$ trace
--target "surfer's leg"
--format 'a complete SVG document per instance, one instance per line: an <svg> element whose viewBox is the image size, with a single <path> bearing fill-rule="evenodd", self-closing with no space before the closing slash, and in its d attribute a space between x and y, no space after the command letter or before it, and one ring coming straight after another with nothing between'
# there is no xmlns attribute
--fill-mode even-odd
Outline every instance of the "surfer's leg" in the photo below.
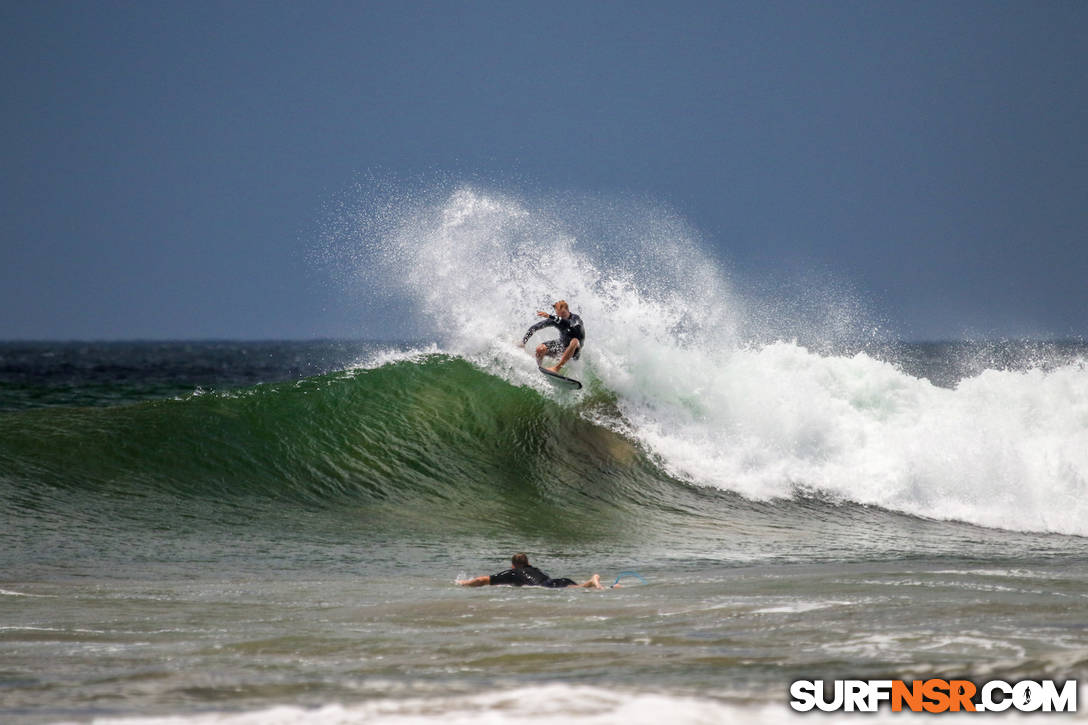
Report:
<svg viewBox="0 0 1088 725"><path fill-rule="evenodd" d="M559 340L549 340L539 345L536 349L536 358L539 367L542 362L542 358L546 356L551 357L560 357L563 349Z"/></svg>
<svg viewBox="0 0 1088 725"><path fill-rule="evenodd" d="M567 363L578 349L579 345L579 341L576 339L572 339L563 354L558 363L554 367L549 368L552 372L559 373L560 369Z"/></svg>
<svg viewBox="0 0 1088 725"><path fill-rule="evenodd" d="M576 586L580 588L604 589L600 582L600 574L594 574L590 579Z"/></svg>

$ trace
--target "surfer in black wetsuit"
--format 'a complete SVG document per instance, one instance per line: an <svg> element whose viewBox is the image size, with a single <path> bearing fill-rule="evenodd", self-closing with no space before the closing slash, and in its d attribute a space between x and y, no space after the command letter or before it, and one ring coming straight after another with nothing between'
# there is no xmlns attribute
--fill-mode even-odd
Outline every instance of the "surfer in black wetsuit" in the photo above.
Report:
<svg viewBox="0 0 1088 725"><path fill-rule="evenodd" d="M537 315L546 319L531 326L521 341L521 346L525 345L534 332L550 326L558 328L560 335L559 339L548 341L537 346L535 355L539 367L544 356L559 357L559 362L548 370L557 373L571 359L579 359L584 341L585 333L581 318L577 315L571 313L566 300L558 300L553 306L556 314L550 314L544 311L538 311Z"/></svg>
<svg viewBox="0 0 1088 725"><path fill-rule="evenodd" d="M580 584L568 578L553 579L535 567L530 565L527 555L523 553L518 553L511 558L512 568L493 575L484 575L469 579L456 581L458 585L463 586L475 587L493 585L538 586L549 588L561 588L572 587L581 588L604 589L599 580L599 574L595 574L588 580Z"/></svg>

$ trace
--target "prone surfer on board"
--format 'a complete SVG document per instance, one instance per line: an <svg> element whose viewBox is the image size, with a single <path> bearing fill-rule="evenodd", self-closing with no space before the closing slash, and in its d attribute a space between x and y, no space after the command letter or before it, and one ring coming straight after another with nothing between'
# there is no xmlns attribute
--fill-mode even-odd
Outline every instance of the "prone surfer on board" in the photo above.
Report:
<svg viewBox="0 0 1088 725"><path fill-rule="evenodd" d="M458 580L457 584L461 586L475 587L492 585L539 586L549 588L564 588L569 587L599 589L604 589L600 582L599 574L595 574L588 580L580 584L568 578L561 578L553 579L535 567L531 566L526 553L518 553L511 558L512 568L493 575L484 575L464 580Z"/></svg>
<svg viewBox="0 0 1088 725"><path fill-rule="evenodd" d="M544 311L538 311L537 315L546 319L531 326L521 341L522 348L535 331L551 326L558 328L560 336L558 340L551 340L538 345L535 351L538 367L544 356L559 357L559 362L547 370L556 373L571 359L579 359L584 341L585 333L581 318L577 315L570 312L568 304L565 300L559 300L552 305L556 314L550 314Z"/></svg>

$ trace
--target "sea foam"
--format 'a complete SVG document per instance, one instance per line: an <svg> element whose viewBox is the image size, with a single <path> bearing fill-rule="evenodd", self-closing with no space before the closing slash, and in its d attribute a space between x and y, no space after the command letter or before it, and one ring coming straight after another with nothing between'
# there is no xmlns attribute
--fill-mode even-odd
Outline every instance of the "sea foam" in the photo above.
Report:
<svg viewBox="0 0 1088 725"><path fill-rule="evenodd" d="M919 515L1008 529L1088 535L1088 368L1082 359L1044 368L986 370L949 388L909 375L892 361L864 353L844 353L834 336L867 334L868 324L853 298L827 305L828 290L815 291L824 319L783 321L769 327L767 307L793 310L800 306L738 294L720 261L707 251L696 233L672 212L634 202L532 203L506 195L463 187L429 204L384 205L381 226L362 220L353 239L367 290L384 290L391 304L406 305L421 333L437 339L445 351L465 357L516 384L532 385L546 393L528 353L516 348L526 328L556 299L565 298L586 323L585 356L568 371L613 394L620 415L610 423L641 443L670 474L696 485L727 489L758 500L812 494ZM777 331L808 329L808 339L776 338Z"/></svg>

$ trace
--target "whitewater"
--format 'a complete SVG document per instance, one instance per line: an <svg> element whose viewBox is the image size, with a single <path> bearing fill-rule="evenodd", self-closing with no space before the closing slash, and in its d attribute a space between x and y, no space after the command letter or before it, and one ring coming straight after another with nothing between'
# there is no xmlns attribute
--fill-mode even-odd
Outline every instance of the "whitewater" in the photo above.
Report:
<svg viewBox="0 0 1088 725"><path fill-rule="evenodd" d="M590 330L583 362L568 367L614 398L617 414L593 419L639 441L675 477L761 500L813 494L917 515L1013 530L1088 535L1088 368L1081 353L1033 356L1015 368L984 369L943 388L867 351L840 352L874 340L873 327L853 298L829 301L838 291L808 288L803 299L791 303L748 297L732 288L720 263L705 253L699 235L666 210L629 203L551 200L533 206L516 198L463 186L438 201L371 208L351 218L352 257L360 280L410 308L421 333L439 339L441 348L513 383L546 390L514 343L539 310L565 297Z"/></svg>

